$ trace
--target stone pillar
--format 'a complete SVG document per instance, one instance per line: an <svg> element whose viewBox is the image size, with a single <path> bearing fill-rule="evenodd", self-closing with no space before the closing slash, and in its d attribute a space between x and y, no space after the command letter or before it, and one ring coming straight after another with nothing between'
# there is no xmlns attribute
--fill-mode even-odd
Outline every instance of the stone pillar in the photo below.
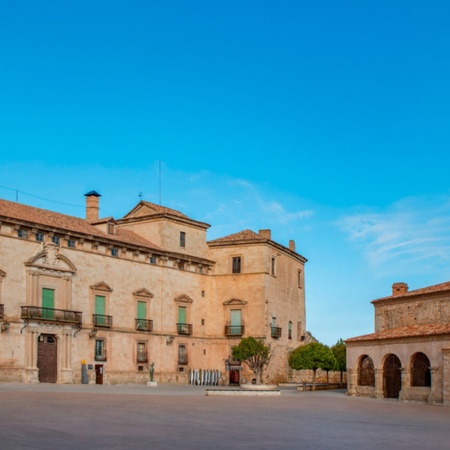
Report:
<svg viewBox="0 0 450 450"><path fill-rule="evenodd" d="M384 398L384 370L382 369L375 369L375 383L374 398Z"/></svg>
<svg viewBox="0 0 450 450"><path fill-rule="evenodd" d="M448 347L443 349L442 348L443 358L443 402L444 406L450 406L450 347Z"/></svg>
<svg viewBox="0 0 450 450"><path fill-rule="evenodd" d="M438 402L439 393L438 392L439 378L438 374L439 370L439 368L435 368L430 367L431 377L431 388L430 393L428 397L428 403L430 404L434 404Z"/></svg>
<svg viewBox="0 0 450 450"><path fill-rule="evenodd" d="M358 373L358 369L348 369L348 384L347 395L352 396L356 396L357 394L357 385Z"/></svg>
<svg viewBox="0 0 450 450"><path fill-rule="evenodd" d="M39 381L38 375L39 371L37 367L37 341L39 333L31 329L27 331L25 339L25 367L24 382L29 383L38 383Z"/></svg>
<svg viewBox="0 0 450 450"><path fill-rule="evenodd" d="M407 401L410 399L409 396L409 389L411 385L411 372L409 368L402 368L401 371L401 390L399 394L399 400L403 401Z"/></svg>

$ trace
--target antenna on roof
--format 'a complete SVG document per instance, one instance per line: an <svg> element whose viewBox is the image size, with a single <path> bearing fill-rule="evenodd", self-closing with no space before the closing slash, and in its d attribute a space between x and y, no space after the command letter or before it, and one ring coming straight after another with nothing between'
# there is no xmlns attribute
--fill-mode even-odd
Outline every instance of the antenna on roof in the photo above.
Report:
<svg viewBox="0 0 450 450"><path fill-rule="evenodd" d="M139 197L141 201L142 200L142 196L143 194L141 190L139 193Z"/></svg>

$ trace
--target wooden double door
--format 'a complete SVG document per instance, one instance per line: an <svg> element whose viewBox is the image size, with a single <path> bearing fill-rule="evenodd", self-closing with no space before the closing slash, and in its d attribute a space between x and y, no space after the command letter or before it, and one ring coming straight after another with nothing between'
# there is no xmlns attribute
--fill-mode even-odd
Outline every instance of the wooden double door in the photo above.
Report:
<svg viewBox="0 0 450 450"><path fill-rule="evenodd" d="M398 398L401 388L401 363L399 359L396 355L391 354L387 358L384 365L384 389L386 398Z"/></svg>
<svg viewBox="0 0 450 450"><path fill-rule="evenodd" d="M38 355L37 366L39 370L39 374L38 376L39 382L46 383L56 383L57 379L57 338L53 335L41 334L38 338Z"/></svg>

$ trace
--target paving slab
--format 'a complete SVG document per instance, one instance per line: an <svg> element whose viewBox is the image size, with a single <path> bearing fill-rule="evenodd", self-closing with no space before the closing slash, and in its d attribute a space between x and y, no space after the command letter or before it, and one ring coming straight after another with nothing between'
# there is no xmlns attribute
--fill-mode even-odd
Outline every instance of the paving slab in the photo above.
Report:
<svg viewBox="0 0 450 450"><path fill-rule="evenodd" d="M251 397L205 396L206 386L161 385L150 387L143 385L114 385L110 386L37 384L33 385L2 383L0 387L0 447L5 450L28 449L38 450L69 449L306 449L447 449L450 441L450 408L413 403L347 397L343 391L299 392L294 388L281 388L279 397Z"/></svg>

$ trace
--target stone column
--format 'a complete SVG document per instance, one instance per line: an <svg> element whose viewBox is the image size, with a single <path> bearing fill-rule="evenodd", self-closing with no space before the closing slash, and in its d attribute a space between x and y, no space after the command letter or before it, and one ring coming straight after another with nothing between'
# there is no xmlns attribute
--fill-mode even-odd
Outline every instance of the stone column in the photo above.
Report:
<svg viewBox="0 0 450 450"><path fill-rule="evenodd" d="M438 392L439 377L438 376L439 368L434 367L430 367L431 379L431 386L430 393L428 397L428 403L430 404L434 404L438 402L439 393Z"/></svg>
<svg viewBox="0 0 450 450"><path fill-rule="evenodd" d="M374 398L384 398L384 370L382 369L375 369L375 383Z"/></svg>
<svg viewBox="0 0 450 450"><path fill-rule="evenodd" d="M347 395L352 396L356 396L357 394L357 387L358 369L349 369L347 370L348 374L348 384Z"/></svg>
<svg viewBox="0 0 450 450"><path fill-rule="evenodd" d="M443 357L443 372L442 376L443 380L443 402L444 406L450 406L450 347L442 349Z"/></svg>
<svg viewBox="0 0 450 450"><path fill-rule="evenodd" d="M402 368L401 371L401 390L399 394L399 400L404 401L410 400L409 399L409 389L411 385L411 372L409 368Z"/></svg>

